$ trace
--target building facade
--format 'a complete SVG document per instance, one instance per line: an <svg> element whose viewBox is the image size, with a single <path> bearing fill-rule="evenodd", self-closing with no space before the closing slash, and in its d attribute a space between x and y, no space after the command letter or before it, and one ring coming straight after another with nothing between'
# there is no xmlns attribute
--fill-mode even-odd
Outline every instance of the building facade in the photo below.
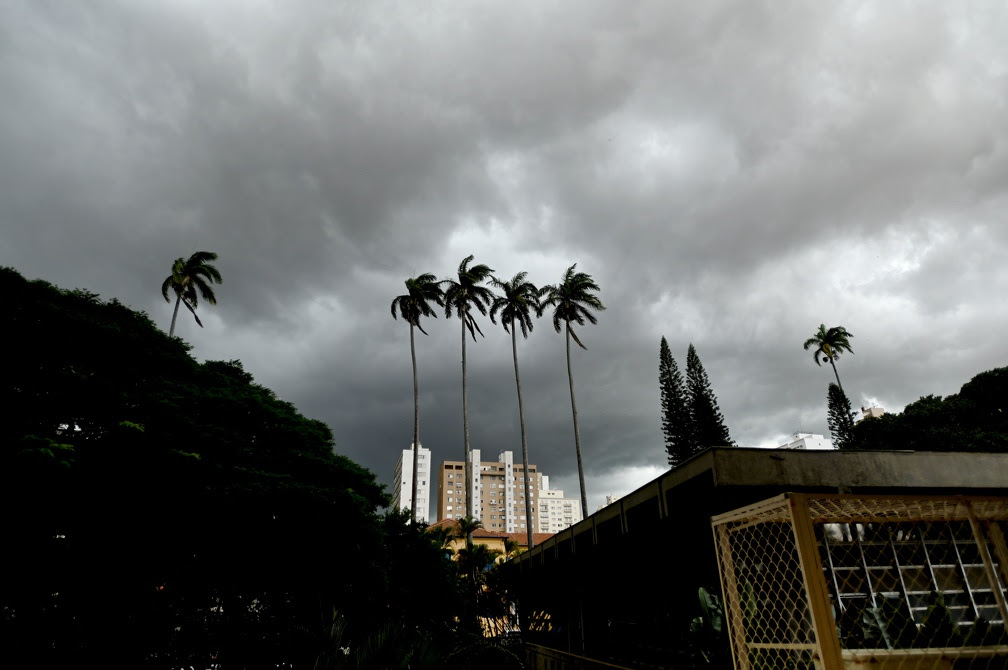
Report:
<svg viewBox="0 0 1008 670"><path fill-rule="evenodd" d="M501 452L497 461L480 461L480 450L474 449L470 452L472 460L474 509L471 516L481 521L485 529L509 533L525 531L530 523L534 524L538 502L538 468L534 465L529 465L531 503L533 512L533 521L526 518L525 500L522 494L524 483L524 470L522 464L514 464L513 451ZM438 519L457 519L467 515L465 470L463 461L443 461L439 468L438 478L439 492Z"/></svg>
<svg viewBox="0 0 1008 670"><path fill-rule="evenodd" d="M549 489L549 476L541 475L540 480L540 489L538 493L539 506L538 525L537 532L554 534L582 520L583 516L579 498L565 498L563 490Z"/></svg>
<svg viewBox="0 0 1008 670"><path fill-rule="evenodd" d="M396 465L392 489L393 507L398 510L411 509L413 468L413 451L412 447L402 451ZM427 522L429 515L431 480L431 463L430 450L425 448L421 444L418 455L418 472L416 516L417 520Z"/></svg>
<svg viewBox="0 0 1008 670"><path fill-rule="evenodd" d="M529 492L533 519L526 519L525 499L522 494L524 483L524 471L521 463L514 463L513 451L503 451L496 461L481 461L479 450L471 450L474 491L474 502L473 518L479 519L488 530L522 534L531 525L534 533L554 533L581 520L580 499L564 498L563 491L549 490L549 477L541 473L536 465L529 464ZM439 490L438 519L456 519L466 516L466 486L463 461L443 461L439 467L438 480Z"/></svg>

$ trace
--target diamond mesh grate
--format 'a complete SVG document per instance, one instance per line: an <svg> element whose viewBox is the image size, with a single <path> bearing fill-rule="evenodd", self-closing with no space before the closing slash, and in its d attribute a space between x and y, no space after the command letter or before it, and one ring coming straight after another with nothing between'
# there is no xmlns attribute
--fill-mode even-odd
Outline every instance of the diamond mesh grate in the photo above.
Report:
<svg viewBox="0 0 1008 670"><path fill-rule="evenodd" d="M1008 631L1006 611L1008 498L925 497L785 494L712 519L727 613L729 638L737 669L862 668L1008 668Z"/></svg>

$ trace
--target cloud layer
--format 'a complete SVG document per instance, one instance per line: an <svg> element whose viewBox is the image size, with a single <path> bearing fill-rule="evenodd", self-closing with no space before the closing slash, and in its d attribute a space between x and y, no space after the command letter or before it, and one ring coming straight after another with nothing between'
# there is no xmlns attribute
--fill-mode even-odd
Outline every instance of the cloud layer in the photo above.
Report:
<svg viewBox="0 0 1008 670"><path fill-rule="evenodd" d="M995 2L930 6L895 3L794 4L624 2L450 3L178 2L14 3L0 12L0 262L61 285L87 287L169 321L158 287L173 259L199 249L217 250L224 279L217 308L201 308L205 330L186 320L178 329L202 358L241 358L260 381L334 428L339 448L389 481L398 452L411 438L412 400L407 326L390 318L389 304L406 277L427 271L446 278L470 252L506 278L523 269L536 284L556 282L572 262L598 280L607 309L583 334L588 350L573 353L592 510L606 493L624 493L664 465L656 386L658 341L665 334L681 364L689 341L697 345L734 438L745 446L780 444L795 430L825 432L827 370L816 368L800 344L822 323L847 326L856 354L840 360L840 373L855 405L875 399L894 411L925 393L949 394L976 372L1006 363L998 342L1006 324L1008 164L1006 9ZM571 494L578 492L562 338L543 320L520 348L531 458ZM418 341L424 442L437 460L461 457L460 324L439 318ZM485 338L470 348L473 444L487 454L520 447L509 337L484 319Z"/></svg>

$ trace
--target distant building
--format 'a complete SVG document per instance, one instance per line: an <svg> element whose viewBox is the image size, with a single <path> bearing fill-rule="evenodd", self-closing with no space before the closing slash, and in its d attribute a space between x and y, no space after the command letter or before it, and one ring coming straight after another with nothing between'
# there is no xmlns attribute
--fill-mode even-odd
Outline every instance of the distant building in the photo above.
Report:
<svg viewBox="0 0 1008 670"><path fill-rule="evenodd" d="M512 539L508 533L480 528L473 531L472 540L474 545L485 545L489 550L499 552L495 562L501 562L507 559L506 541ZM457 559L458 552L466 547L466 537L460 533L458 522L454 519L443 519L427 527L426 532L431 533L443 528L447 530L449 534L445 548L451 550L453 560ZM549 537L543 537L543 541Z"/></svg>
<svg viewBox="0 0 1008 670"><path fill-rule="evenodd" d="M510 540L516 543L520 551L528 550L528 543L527 532L516 532L508 534ZM533 532L533 541L536 546L544 542L554 535L551 533L545 533Z"/></svg>
<svg viewBox="0 0 1008 670"><path fill-rule="evenodd" d="M501 452L497 461L480 461L480 450L474 449L470 451L472 462L474 507L471 516L481 521L487 530L510 533L525 531L531 521L526 518L525 500L522 491L524 484L524 470L522 464L515 464L512 451ZM466 516L466 485L464 463L460 461L443 461L439 467L438 480L439 490L438 519L457 519ZM534 517L538 502L537 480L538 468L530 463L529 467L531 503Z"/></svg>
<svg viewBox="0 0 1008 670"><path fill-rule="evenodd" d="M549 490L549 477L543 474L540 479L539 500L539 513L538 530L542 533L556 533L577 523L583 519L580 498L565 498L562 490Z"/></svg>
<svg viewBox="0 0 1008 670"><path fill-rule="evenodd" d="M621 496L609 495L605 495L605 501L597 509L597 511L609 506L618 500Z"/></svg>
<svg viewBox="0 0 1008 670"><path fill-rule="evenodd" d="M474 448L471 452L474 490L474 503L473 518L479 519L487 530L522 534L530 525L535 533L554 533L582 520L580 499L564 498L563 491L549 489L549 477L541 473L536 465L529 464L530 500L533 517L530 521L526 516L525 500L522 494L524 483L524 471L521 463L515 464L512 451L501 452L497 461L480 461L480 450ZM438 519L457 519L466 516L466 485L463 461L445 461L440 464L438 475Z"/></svg>
<svg viewBox="0 0 1008 670"><path fill-rule="evenodd" d="M398 510L411 509L412 493L413 465L413 450L411 444L411 448L403 450L395 467L394 483L392 487L393 507ZM431 465L430 450L425 448L420 445L418 455L418 471L416 517L418 521L427 521L429 514L431 479Z"/></svg>
<svg viewBox="0 0 1008 670"><path fill-rule="evenodd" d="M861 408L861 419L874 418L883 416L886 413L884 409L880 407L871 407L867 408L863 406Z"/></svg>
<svg viewBox="0 0 1008 670"><path fill-rule="evenodd" d="M804 433L795 433L793 440L777 447L777 449L825 450L830 450L834 449L831 439L820 434Z"/></svg>

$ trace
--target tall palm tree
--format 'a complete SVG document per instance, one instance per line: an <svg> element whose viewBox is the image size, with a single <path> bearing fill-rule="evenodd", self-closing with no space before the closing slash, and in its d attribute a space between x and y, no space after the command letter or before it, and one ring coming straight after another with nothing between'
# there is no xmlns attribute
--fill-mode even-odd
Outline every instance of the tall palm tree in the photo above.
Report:
<svg viewBox="0 0 1008 670"><path fill-rule="evenodd" d="M566 335L566 355L573 419L583 518L588 518L588 510L577 414L570 354L570 345L571 339L583 349L587 349L578 337L572 326L572 322L583 326L587 320L591 325L598 322L590 310L601 311L606 308L593 293L601 290L589 274L575 271L576 263L567 269L561 284L543 287L540 292L544 297L541 301L538 312L540 316L548 307L553 307L553 324L557 333L561 332L561 321Z"/></svg>
<svg viewBox="0 0 1008 670"><path fill-rule="evenodd" d="M437 317L430 303L435 303L443 308L444 302L443 293L435 276L429 273L425 273L405 280L407 293L396 297L391 304L391 314L395 320L399 314L409 323L413 379L414 409L413 436L413 464L411 506L411 522L415 524L417 520L416 511L418 480L419 446L419 405L418 382L414 335L414 328L418 328L423 334L428 335L420 324L421 317Z"/></svg>
<svg viewBox="0 0 1008 670"><path fill-rule="evenodd" d="M822 323L817 332L811 337L805 341L803 346L806 351L813 347L813 358L817 365L821 367L820 354L824 355L821 362L829 362L832 366L839 388L843 391L835 365L835 361L845 350L853 355L849 339L854 337L842 326L831 327L827 330Z"/></svg>
<svg viewBox="0 0 1008 670"><path fill-rule="evenodd" d="M527 272L518 272L510 281L502 281L496 278L491 278L491 285L504 292L495 296L490 311L490 319L496 324L496 315L500 313L502 325L511 335L518 401L524 475L524 493L528 547L533 548L533 521L531 504L529 470L526 432L517 353L515 321L520 326L523 337L527 339L529 332L534 328L530 313L539 309L539 290L530 282L526 281Z"/></svg>
<svg viewBox="0 0 1008 670"><path fill-rule="evenodd" d="M180 304L184 304L193 315L198 325L203 326L195 311L197 306L199 296L212 305L217 303L211 284L223 282L220 273L210 262L217 260L218 254L207 251L197 251L186 260L180 257L174 261L170 275L162 283L162 294L166 301L170 302L168 292L171 288L177 295L169 335L173 337Z"/></svg>
<svg viewBox="0 0 1008 670"><path fill-rule="evenodd" d="M475 332L483 335L472 313L473 306L482 314L486 316L488 305L492 302L494 295L487 287L479 285L491 278L493 270L483 263L468 267L474 256L470 255L460 263L457 274L457 279L447 279L442 282L446 287L444 294L446 317L451 317L453 310L462 323L462 370L464 449L464 470L466 478L466 514L474 516L473 497L473 475L470 462L470 439L468 419L468 402L466 340L466 331L475 340Z"/></svg>

